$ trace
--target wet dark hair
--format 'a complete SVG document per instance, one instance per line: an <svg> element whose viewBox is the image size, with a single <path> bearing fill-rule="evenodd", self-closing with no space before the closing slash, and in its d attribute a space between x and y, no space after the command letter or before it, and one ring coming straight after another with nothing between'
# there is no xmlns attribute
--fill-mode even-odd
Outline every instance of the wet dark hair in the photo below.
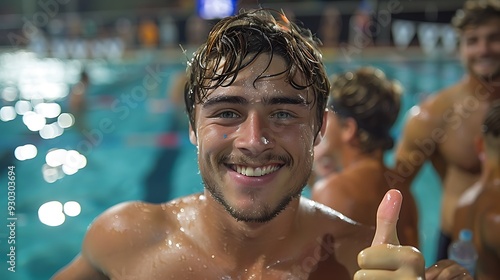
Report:
<svg viewBox="0 0 500 280"><path fill-rule="evenodd" d="M237 15L225 18L219 21L209 33L207 41L195 53L187 68L188 79L185 89L185 103L190 123L194 128L195 120L195 105L203 103L207 96L207 92L212 89L229 86L233 83L240 71L254 61L261 54L270 54L269 65L274 55L281 57L285 60L287 67L283 73L277 73L265 76L262 72L257 79L284 74L288 82L295 88L300 90L312 88L317 108L318 132L321 127L330 85L319 47L320 42L309 30L289 21L283 13L268 9L259 9L252 11L242 11ZM296 73L300 73L305 82L301 83L295 80Z"/></svg>
<svg viewBox="0 0 500 280"><path fill-rule="evenodd" d="M330 98L328 102L328 109L336 113L341 120L351 118L355 120L358 128L356 133L360 143L360 147L363 152L371 152L376 149L388 150L394 147L394 141L390 134L391 129L398 116L400 108L400 99L402 91L400 84L398 82L388 80L383 72L379 69L368 67L363 67L354 72L347 72L340 75L333 76L332 81L332 88Z"/></svg>
<svg viewBox="0 0 500 280"><path fill-rule="evenodd" d="M477 26L482 24L494 18L500 18L500 1L496 0L467 0L464 4L463 8L458 10L452 20L453 25L459 32L464 31L464 29L470 26Z"/></svg>

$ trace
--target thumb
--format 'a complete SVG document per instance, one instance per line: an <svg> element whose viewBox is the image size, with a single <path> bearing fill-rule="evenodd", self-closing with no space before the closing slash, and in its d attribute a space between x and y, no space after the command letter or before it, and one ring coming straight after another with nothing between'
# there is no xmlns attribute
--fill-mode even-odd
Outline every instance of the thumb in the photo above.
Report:
<svg viewBox="0 0 500 280"><path fill-rule="evenodd" d="M376 230L374 238L372 242L372 246L377 245L385 244L400 245L398 237L396 228L402 203L402 195L399 191L395 189L390 189L385 195L378 208L377 215Z"/></svg>

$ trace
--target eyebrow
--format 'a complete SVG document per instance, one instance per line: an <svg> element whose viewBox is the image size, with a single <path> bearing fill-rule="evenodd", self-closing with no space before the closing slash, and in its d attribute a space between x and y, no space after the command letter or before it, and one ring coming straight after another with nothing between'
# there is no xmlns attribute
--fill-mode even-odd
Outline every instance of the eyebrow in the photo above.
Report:
<svg viewBox="0 0 500 280"><path fill-rule="evenodd" d="M304 98L299 96L295 96L297 97L273 97L269 98L265 97L263 98L263 102L264 104L275 105L280 104L299 105L308 105L308 104Z"/></svg>
<svg viewBox="0 0 500 280"><path fill-rule="evenodd" d="M249 104L249 101L245 98L238 96L218 96L209 98L203 103L202 107L205 108L213 106L217 104L226 103L232 104L243 105ZM272 97L270 98L266 97L262 98L262 104L267 105L281 105L285 104L292 105L302 105L307 106L308 102L303 98L298 96L296 97L283 97Z"/></svg>
<svg viewBox="0 0 500 280"><path fill-rule="evenodd" d="M217 97L208 98L202 105L203 108L205 108L213 106L217 104L225 103L243 105L250 103L245 98L237 96L215 96Z"/></svg>

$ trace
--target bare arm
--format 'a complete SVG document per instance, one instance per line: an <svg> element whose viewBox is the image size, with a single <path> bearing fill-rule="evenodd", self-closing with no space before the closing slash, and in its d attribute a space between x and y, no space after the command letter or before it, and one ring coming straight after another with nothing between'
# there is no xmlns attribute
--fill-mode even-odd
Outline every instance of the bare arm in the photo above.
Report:
<svg viewBox="0 0 500 280"><path fill-rule="evenodd" d="M96 269L84 256L78 255L70 264L63 268L54 275L53 280L64 280L68 279L83 280L105 280L110 279Z"/></svg>
<svg viewBox="0 0 500 280"><path fill-rule="evenodd" d="M366 210L367 210L363 205L364 203L360 201L352 194L349 186L344 183L344 179L339 175L332 175L327 178L319 181L314 186L311 193L311 199L325 205L339 212L357 222L367 225L374 226L375 224L375 214L376 208L373 212L373 215L369 215Z"/></svg>
<svg viewBox="0 0 500 280"><path fill-rule="evenodd" d="M390 187L396 187L402 189L410 187L413 180L425 162L437 153L438 144L440 132L442 133L440 111L437 107L436 102L432 100L418 107L413 108L408 112L409 116L404 128L402 136L397 145L395 167L385 175Z"/></svg>
<svg viewBox="0 0 500 280"><path fill-rule="evenodd" d="M144 236L140 236L132 230L127 230L136 227L142 227L144 232L148 232L152 225L143 225L145 217L140 217L142 211L138 211L139 207L148 207L136 202L128 202L114 206L107 210L96 219L89 228L85 236L82 247L82 252L69 264L58 272L56 274L53 279L109 279L107 275L109 271L117 270L124 262L129 255L145 244L145 240ZM132 246L130 241L135 241Z"/></svg>

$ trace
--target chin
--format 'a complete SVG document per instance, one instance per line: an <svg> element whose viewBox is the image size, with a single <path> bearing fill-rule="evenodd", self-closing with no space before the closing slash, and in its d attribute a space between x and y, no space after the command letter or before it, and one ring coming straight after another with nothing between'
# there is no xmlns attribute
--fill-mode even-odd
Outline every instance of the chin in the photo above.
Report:
<svg viewBox="0 0 500 280"><path fill-rule="evenodd" d="M476 69L472 68L471 71L475 76L486 82L490 82L498 80L500 77L500 69L488 70L490 69Z"/></svg>
<svg viewBox="0 0 500 280"><path fill-rule="evenodd" d="M280 214L289 204L293 199L300 196L300 192L289 196L286 196L280 201L275 202L259 201L248 207L237 207L238 203L235 204L236 207L232 207L225 201L222 202L222 205L224 205L226 210L230 213L232 217L239 221L247 222L252 223L265 223L270 221Z"/></svg>

